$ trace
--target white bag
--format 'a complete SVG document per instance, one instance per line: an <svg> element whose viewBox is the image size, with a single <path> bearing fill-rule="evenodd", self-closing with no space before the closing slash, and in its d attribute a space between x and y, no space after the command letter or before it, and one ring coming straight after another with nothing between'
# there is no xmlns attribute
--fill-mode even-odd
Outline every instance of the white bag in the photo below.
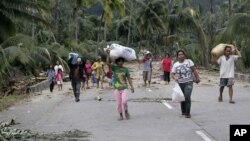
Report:
<svg viewBox="0 0 250 141"><path fill-rule="evenodd" d="M216 63L218 58L224 54L224 49L226 46L230 46L232 48L232 52L234 55L235 51L235 46L230 44L226 44L220 43L222 44L219 44L212 49L211 52L211 61L215 63Z"/></svg>
<svg viewBox="0 0 250 141"><path fill-rule="evenodd" d="M105 47L104 50L105 52L107 48L110 49L110 57L111 61L113 61L118 58L121 57L122 57L127 61L131 61L136 59L136 54L134 49L127 47L117 44L113 43L115 44L111 44L109 47L108 45L106 49Z"/></svg>
<svg viewBox="0 0 250 141"><path fill-rule="evenodd" d="M68 63L72 64L76 64L77 62L77 58L79 57L78 53L72 52L70 52L68 56L68 60L69 62Z"/></svg>
<svg viewBox="0 0 250 141"><path fill-rule="evenodd" d="M172 102L180 102L185 101L185 98L183 93L178 83L176 83L174 89L173 87L172 98Z"/></svg>

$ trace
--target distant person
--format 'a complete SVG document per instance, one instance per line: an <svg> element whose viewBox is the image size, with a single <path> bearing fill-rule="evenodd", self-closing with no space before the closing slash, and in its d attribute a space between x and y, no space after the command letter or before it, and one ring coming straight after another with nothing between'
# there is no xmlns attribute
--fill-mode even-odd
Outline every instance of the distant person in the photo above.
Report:
<svg viewBox="0 0 250 141"><path fill-rule="evenodd" d="M108 71L106 75L108 79L109 87L111 88L112 87L112 83L113 71L112 70L108 70Z"/></svg>
<svg viewBox="0 0 250 141"><path fill-rule="evenodd" d="M56 65L54 67L55 72L57 75L58 69L61 69L63 73L64 71L64 70L62 66L59 61L56 61Z"/></svg>
<svg viewBox="0 0 250 141"><path fill-rule="evenodd" d="M96 61L92 66L92 70L96 71L95 72L95 76L97 81L97 88L99 88L99 84L101 80L101 87L103 90L103 80L105 76L104 65L104 64L101 60L101 56L98 56Z"/></svg>
<svg viewBox="0 0 250 141"><path fill-rule="evenodd" d="M77 63L72 65L71 64L70 70L69 77L71 81L72 89L73 87L73 92L75 97L75 101L78 102L80 101L80 94L81 82L84 77L85 73L85 67L84 63L83 63L81 58L77 58Z"/></svg>
<svg viewBox="0 0 250 141"><path fill-rule="evenodd" d="M220 66L220 94L218 100L220 102L224 101L223 100L223 96L222 96L224 88L226 85L229 89L229 96L230 98L229 103L233 104L236 102L234 101L233 100L233 94L234 76L234 61L237 60L242 57L240 52L239 52L237 48L236 49L236 54L238 55L232 55L232 48L230 46L226 46L224 50L224 55L220 57L217 61L217 62Z"/></svg>
<svg viewBox="0 0 250 141"><path fill-rule="evenodd" d="M53 65L50 65L47 71L47 78L49 82L50 92L53 92L54 87L55 83L54 84L55 78L55 71Z"/></svg>
<svg viewBox="0 0 250 141"><path fill-rule="evenodd" d="M169 84L170 80L170 74L173 62L171 58L170 57L169 53L167 53L165 57L162 61L162 66L163 76L163 80L167 83L165 84Z"/></svg>
<svg viewBox="0 0 250 141"><path fill-rule="evenodd" d="M147 81L148 83L148 87L150 87L152 72L152 54L148 51L147 51L144 56L144 58L140 61L143 62L143 76L144 86L147 87Z"/></svg>
<svg viewBox="0 0 250 141"><path fill-rule="evenodd" d="M89 85L89 80L91 80L92 72L91 65L92 67L90 60L87 60L85 66L86 82L86 88L89 89L90 88Z"/></svg>
<svg viewBox="0 0 250 141"><path fill-rule="evenodd" d="M60 92L62 90L63 80L63 72L59 67L57 74L55 75L55 79L57 83L58 89Z"/></svg>
<svg viewBox="0 0 250 141"><path fill-rule="evenodd" d="M185 115L186 118L191 118L190 109L191 111L191 95L193 87L193 82L198 83L200 82L200 78L196 70L196 69L192 60L188 59L184 51L183 50L179 50L178 52L177 50L177 57L178 61L173 65L172 72L171 74L173 79L178 83L184 95L185 99L185 101L181 102L181 107L182 115Z"/></svg>
<svg viewBox="0 0 250 141"><path fill-rule="evenodd" d="M121 57L117 58L115 61L115 65L112 65L110 61L110 51L108 48L106 51L107 56L106 60L109 67L110 68L108 69L113 71L114 79L114 84L115 92L114 92L116 96L117 106L118 112L120 116L118 120L123 120L123 113L125 114L125 118L127 119L131 118L130 117L128 110L128 106L127 102L128 98L128 87L127 80L131 88L132 93L134 92L134 88L132 84L132 80L130 77L129 69L123 66L125 59Z"/></svg>

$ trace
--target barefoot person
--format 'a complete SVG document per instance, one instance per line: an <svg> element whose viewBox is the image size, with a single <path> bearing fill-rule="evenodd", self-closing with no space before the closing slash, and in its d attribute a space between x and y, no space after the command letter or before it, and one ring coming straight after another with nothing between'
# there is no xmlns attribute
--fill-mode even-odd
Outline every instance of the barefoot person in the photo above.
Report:
<svg viewBox="0 0 250 141"><path fill-rule="evenodd" d="M104 64L101 59L101 56L98 56L95 63L92 65L92 70L96 71L95 72L95 76L97 80L97 88L99 88L99 84L101 81L101 87L103 90L103 81L105 74L104 68Z"/></svg>
<svg viewBox="0 0 250 141"><path fill-rule="evenodd" d="M146 87L148 87L146 86L150 87L152 72L152 58L151 58L152 56L150 52L148 50L145 54L145 55L142 61L141 59L141 62L143 62L143 74L144 86ZM147 81L148 81L148 85L147 86Z"/></svg>
<svg viewBox="0 0 250 141"><path fill-rule="evenodd" d="M242 57L240 52L239 52L237 48L236 49L236 54L238 55L232 55L232 48L230 46L226 46L224 50L224 55L220 57L217 61L217 62L220 66L220 94L218 100L220 102L224 101L223 100L223 96L222 96L224 88L226 85L229 89L229 99L230 97L229 103L235 103L235 101L233 101L233 94L234 76L234 61L237 60Z"/></svg>
<svg viewBox="0 0 250 141"><path fill-rule="evenodd" d="M83 62L82 64L82 60L81 58L77 58L77 64L71 65L70 68L69 79L70 77L72 88L73 88L73 92L75 97L75 101L78 102L80 101L80 94L81 82L84 77L85 73L84 75L85 70L84 67L85 66Z"/></svg>
<svg viewBox="0 0 250 141"><path fill-rule="evenodd" d="M89 85L89 80L91 80L92 71L91 66L92 66L89 59L88 61L87 59L85 66L86 82L86 88L89 89L90 88Z"/></svg>
<svg viewBox="0 0 250 141"><path fill-rule="evenodd" d="M190 118L191 117L190 113L191 107L191 95L193 87L193 82L199 83L200 82L200 78L195 68L193 61L189 59L186 59L186 55L184 51L183 50L179 50L178 52L177 50L177 56L178 60L173 66L171 75L174 80L178 83L184 95L185 99L185 101L181 102L181 107L182 115L185 115L186 118ZM193 75L194 75L196 79L194 81Z"/></svg>
<svg viewBox="0 0 250 141"><path fill-rule="evenodd" d="M116 99L117 103L117 107L119 115L120 115L119 120L123 120L123 111L127 120L128 118L129 120L128 103L127 105L128 93L128 87L127 80L131 88L132 94L134 91L134 90L128 69L127 68L123 66L125 59L121 57L117 58L115 61L115 65L111 65L110 60L110 50L107 49L106 53L107 55L106 61L108 66L109 66L109 70L111 70L113 71L114 79L114 84Z"/></svg>

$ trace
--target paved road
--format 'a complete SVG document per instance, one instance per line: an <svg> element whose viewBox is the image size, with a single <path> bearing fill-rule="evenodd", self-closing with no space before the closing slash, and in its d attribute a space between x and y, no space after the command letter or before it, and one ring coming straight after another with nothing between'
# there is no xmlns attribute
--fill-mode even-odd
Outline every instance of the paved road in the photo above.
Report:
<svg viewBox="0 0 250 141"><path fill-rule="evenodd" d="M180 115L180 105L169 101L165 105L160 101L171 97L171 90L174 84L172 81L170 85L157 84L153 84L151 89L141 88L137 88L135 93L129 95L129 109L131 116L130 120L117 121L118 116L116 110L116 104L114 100L114 96L111 90L102 90L92 89L82 92L81 99L79 103L74 102L69 82L64 83L64 90L59 92L56 90L51 94L48 90L44 90L41 95L35 96L23 102L19 103L5 111L0 113L0 122L7 121L13 118L20 123L13 128L29 129L35 132L41 132L46 133L68 131L68 130L77 129L91 133L88 139L92 141L162 141L211 141L229 141L229 124L250 124L250 92L249 83L236 84L234 88L236 104L229 104L228 99L227 88L224 95L224 102L217 102L218 92L218 86L209 83L195 84L192 96L192 111L191 109L192 119L187 119ZM104 99L101 101L97 101L93 98L98 95Z"/></svg>

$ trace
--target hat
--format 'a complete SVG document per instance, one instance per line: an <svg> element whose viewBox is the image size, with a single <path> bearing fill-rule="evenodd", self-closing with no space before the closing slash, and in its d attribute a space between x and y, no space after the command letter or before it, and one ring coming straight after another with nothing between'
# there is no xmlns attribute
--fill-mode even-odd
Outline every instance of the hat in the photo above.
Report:
<svg viewBox="0 0 250 141"><path fill-rule="evenodd" d="M77 62L81 62L81 58L77 58Z"/></svg>
<svg viewBox="0 0 250 141"><path fill-rule="evenodd" d="M146 51L145 54L146 55L151 54L151 52L150 51Z"/></svg>

